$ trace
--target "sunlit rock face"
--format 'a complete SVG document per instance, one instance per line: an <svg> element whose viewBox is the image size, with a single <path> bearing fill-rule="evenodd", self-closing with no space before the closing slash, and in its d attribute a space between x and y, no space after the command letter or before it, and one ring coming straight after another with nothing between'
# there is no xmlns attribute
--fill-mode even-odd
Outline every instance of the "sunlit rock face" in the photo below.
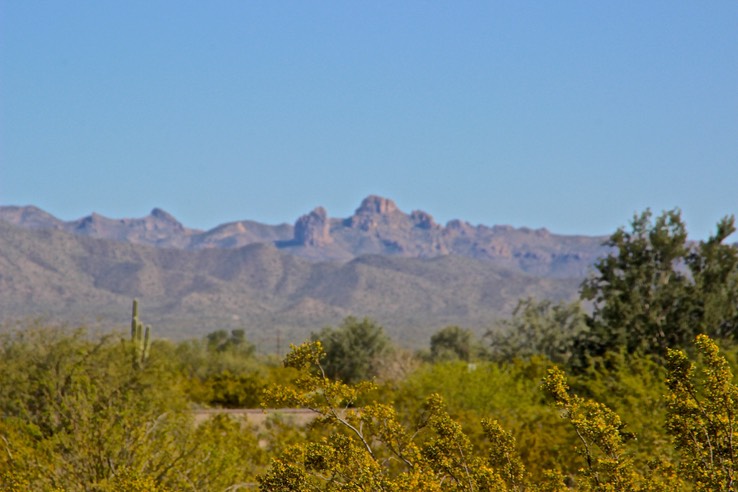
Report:
<svg viewBox="0 0 738 492"><path fill-rule="evenodd" d="M308 214L304 215L297 220L294 227L294 242L301 246L316 247L325 246L331 242L330 227L326 211L323 207L318 207Z"/></svg>

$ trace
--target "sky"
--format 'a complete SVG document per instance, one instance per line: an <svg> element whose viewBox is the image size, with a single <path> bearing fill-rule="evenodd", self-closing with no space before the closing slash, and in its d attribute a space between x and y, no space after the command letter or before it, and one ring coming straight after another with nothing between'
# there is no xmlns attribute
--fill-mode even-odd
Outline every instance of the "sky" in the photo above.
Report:
<svg viewBox="0 0 738 492"><path fill-rule="evenodd" d="M73 220L94 212L113 218L146 216L154 206L163 208L189 227L208 229L225 222L249 219L271 224L290 222L320 205L333 217L349 217L369 193L393 199L403 211L424 210L441 223L458 218L475 224L543 227L560 234L606 235L629 223L635 213L651 208L655 213L679 207L691 237L706 239L722 216L738 213L738 4L731 1L400 1L328 1L0 0L0 205L35 205L62 219Z"/></svg>

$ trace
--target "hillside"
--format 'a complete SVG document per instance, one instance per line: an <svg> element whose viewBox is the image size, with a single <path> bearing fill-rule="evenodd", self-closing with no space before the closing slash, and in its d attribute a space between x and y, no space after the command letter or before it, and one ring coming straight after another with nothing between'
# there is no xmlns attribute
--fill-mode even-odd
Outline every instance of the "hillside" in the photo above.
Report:
<svg viewBox="0 0 738 492"><path fill-rule="evenodd" d="M301 338L327 324L336 324L346 315L369 316L381 322L395 339L408 346L424 346L433 332L451 323L483 331L501 316L508 315L520 297L565 299L573 297L584 274L601 251L602 238L558 236L543 230L515 229L508 226L475 226L456 220L441 227L425 212L402 213L390 200L368 196L351 218L330 220L321 207L298 219L294 225L270 226L251 221L224 224L208 231L190 230L159 208L145 218L116 220L94 215L66 223L35 207L0 207L0 309L3 321L39 316L62 322L125 326L131 297L140 298L146 321L154 325L159 335L176 338L201 335L220 328L244 328L251 339L265 351Z"/></svg>

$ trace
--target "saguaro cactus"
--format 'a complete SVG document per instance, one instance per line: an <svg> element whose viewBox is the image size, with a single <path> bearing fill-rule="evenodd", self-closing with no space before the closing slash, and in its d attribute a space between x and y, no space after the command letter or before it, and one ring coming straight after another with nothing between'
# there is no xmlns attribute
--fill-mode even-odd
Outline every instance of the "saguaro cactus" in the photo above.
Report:
<svg viewBox="0 0 738 492"><path fill-rule="evenodd" d="M131 339L133 344L132 357L134 369L141 369L148 359L150 348L150 326L145 327L140 321L138 315L138 302L135 298L133 301L131 328Z"/></svg>

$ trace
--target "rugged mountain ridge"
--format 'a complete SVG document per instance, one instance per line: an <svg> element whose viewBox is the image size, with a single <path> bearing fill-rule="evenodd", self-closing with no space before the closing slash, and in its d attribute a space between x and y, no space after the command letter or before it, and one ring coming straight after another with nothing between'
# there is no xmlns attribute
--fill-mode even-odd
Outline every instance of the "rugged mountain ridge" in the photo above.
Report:
<svg viewBox="0 0 738 492"><path fill-rule="evenodd" d="M39 315L53 323L90 323L105 328L126 326L132 297L139 298L147 322L155 326L157 335L173 338L200 336L217 329L245 328L248 337L268 353L286 347L286 342L299 342L324 325L335 325L347 315L370 316L383 324L394 338L406 346L418 347L426 345L432 333L451 323L483 331L501 316L508 314L520 297L567 299L574 294L580 279L541 278L480 260L452 255L429 258L409 258L398 256L363 255L345 262L316 262L285 253L271 243L256 243L238 248L176 249L94 238L53 228L23 228L0 220L0 321L6 323Z"/></svg>
<svg viewBox="0 0 738 492"><path fill-rule="evenodd" d="M201 336L216 329L243 328L264 352L277 350L288 342L299 342L324 325L337 325L346 315L369 316L383 324L394 338L407 346L425 346L433 332L452 323L482 332L501 317L509 315L519 299L528 296L558 300L573 298L581 281L602 250L603 238L555 235L544 229L475 225L457 219L440 226L426 211L402 212L392 200L369 195L349 218L331 218L322 206L298 218L294 224L267 225L247 220L226 223L206 231L189 228L158 207L144 218L111 219L97 214L65 222L36 207L0 207L0 323L41 315L56 323L91 323L106 327L126 325L131 298L139 298L147 319L163 337Z"/></svg>
<svg viewBox="0 0 738 492"><path fill-rule="evenodd" d="M269 243L286 253L315 261L346 261L368 254L414 258L431 258L448 255L462 256L520 270L529 274L560 278L583 277L593 263L604 251L601 237L555 235L544 229L515 228L508 226L473 225L460 220L451 220L444 226L436 223L431 215L418 209L406 215L391 199L373 195L365 198L352 216L345 218L331 218L323 207L318 207L297 219L294 224L268 225L249 220L227 223L206 231L187 228L165 211L155 208L147 217L131 219L110 219L94 213L81 219L65 222L35 207L0 207L0 220L22 228L59 230L87 237L160 247L193 250L212 248L237 248L256 243Z"/></svg>

